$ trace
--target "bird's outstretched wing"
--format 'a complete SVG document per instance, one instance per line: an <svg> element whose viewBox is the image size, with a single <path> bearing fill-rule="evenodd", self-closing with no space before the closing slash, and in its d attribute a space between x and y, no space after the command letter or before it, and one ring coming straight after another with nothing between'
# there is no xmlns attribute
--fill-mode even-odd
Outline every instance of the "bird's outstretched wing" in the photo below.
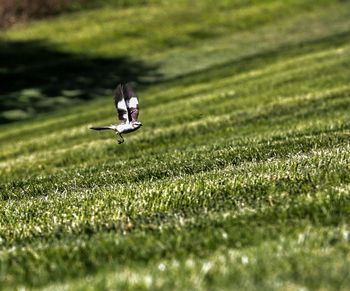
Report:
<svg viewBox="0 0 350 291"><path fill-rule="evenodd" d="M115 91L114 98L115 107L117 111L118 119L123 123L128 123L129 121L129 114L125 98L123 85L121 84L120 84L116 87Z"/></svg>
<svg viewBox="0 0 350 291"><path fill-rule="evenodd" d="M126 101L126 102L128 113L129 120L133 121L131 122L136 122L138 121L139 109L139 103L138 98L135 91L131 85L129 84L131 83L128 83L124 85L124 98Z"/></svg>
<svg viewBox="0 0 350 291"><path fill-rule="evenodd" d="M114 127L112 126L101 126L99 127L90 127L90 129L101 131L99 130L114 130Z"/></svg>
<svg viewBox="0 0 350 291"><path fill-rule="evenodd" d="M124 93L125 99L129 99L133 97L134 97L138 98L137 97L136 93L134 89L131 85L130 83L126 83L124 86Z"/></svg>

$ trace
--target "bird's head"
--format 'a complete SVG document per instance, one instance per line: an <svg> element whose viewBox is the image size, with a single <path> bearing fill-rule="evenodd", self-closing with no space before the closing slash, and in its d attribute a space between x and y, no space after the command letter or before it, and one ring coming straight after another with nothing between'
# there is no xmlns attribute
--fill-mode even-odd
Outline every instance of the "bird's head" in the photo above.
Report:
<svg viewBox="0 0 350 291"><path fill-rule="evenodd" d="M136 121L131 124L133 124L133 128L137 129L142 126L142 123L138 121Z"/></svg>

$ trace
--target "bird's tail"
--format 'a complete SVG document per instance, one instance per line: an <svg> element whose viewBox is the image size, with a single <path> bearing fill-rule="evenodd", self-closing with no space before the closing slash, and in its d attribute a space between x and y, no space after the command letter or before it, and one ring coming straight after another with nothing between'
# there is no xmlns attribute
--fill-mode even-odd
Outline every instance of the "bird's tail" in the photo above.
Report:
<svg viewBox="0 0 350 291"><path fill-rule="evenodd" d="M90 129L101 131L99 130L114 130L114 127L110 126L101 126L99 127L90 127Z"/></svg>

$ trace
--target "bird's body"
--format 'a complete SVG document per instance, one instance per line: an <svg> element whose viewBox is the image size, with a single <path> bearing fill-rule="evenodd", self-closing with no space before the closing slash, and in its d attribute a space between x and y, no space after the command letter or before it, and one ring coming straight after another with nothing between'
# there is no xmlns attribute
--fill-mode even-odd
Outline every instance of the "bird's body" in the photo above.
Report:
<svg viewBox="0 0 350 291"><path fill-rule="evenodd" d="M138 102L138 98L132 88L127 84L123 85L121 84L117 86L114 98L115 102L115 106L117 111L118 117L121 122L120 124L114 124L106 126L94 127L90 127L90 129L97 130L113 130L117 135L119 137L118 142L120 144L124 142L124 140L121 134L129 133L135 131L141 127L142 123L137 120L139 111Z"/></svg>
<svg viewBox="0 0 350 291"><path fill-rule="evenodd" d="M119 124L115 126L116 131L120 133L129 133L137 130L142 124L140 122L136 123L138 122L133 123L131 122L129 123L123 124Z"/></svg>
<svg viewBox="0 0 350 291"><path fill-rule="evenodd" d="M129 133L137 130L140 126L139 127L137 123L133 123L135 124L128 122L130 123L120 124L112 124L108 126L94 127L90 127L90 129L99 130L114 130L116 133L123 134Z"/></svg>

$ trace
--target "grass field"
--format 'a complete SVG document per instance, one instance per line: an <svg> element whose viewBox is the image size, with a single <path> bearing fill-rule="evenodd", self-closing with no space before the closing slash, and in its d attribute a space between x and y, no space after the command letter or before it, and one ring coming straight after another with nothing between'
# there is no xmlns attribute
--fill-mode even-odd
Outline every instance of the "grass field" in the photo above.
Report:
<svg viewBox="0 0 350 291"><path fill-rule="evenodd" d="M25 120L0 125L0 289L27 288L54 290L134 289L221 290L350 290L350 280L350 9L350 1L223 1L181 1L157 1L123 8L106 3L105 7L15 27L0 34L0 77L7 82L0 93L2 121ZM116 119L111 94L117 82L130 77L139 84L140 118L144 125L138 132L126 136L124 145L117 145L113 133L93 133L87 127L112 123Z"/></svg>

